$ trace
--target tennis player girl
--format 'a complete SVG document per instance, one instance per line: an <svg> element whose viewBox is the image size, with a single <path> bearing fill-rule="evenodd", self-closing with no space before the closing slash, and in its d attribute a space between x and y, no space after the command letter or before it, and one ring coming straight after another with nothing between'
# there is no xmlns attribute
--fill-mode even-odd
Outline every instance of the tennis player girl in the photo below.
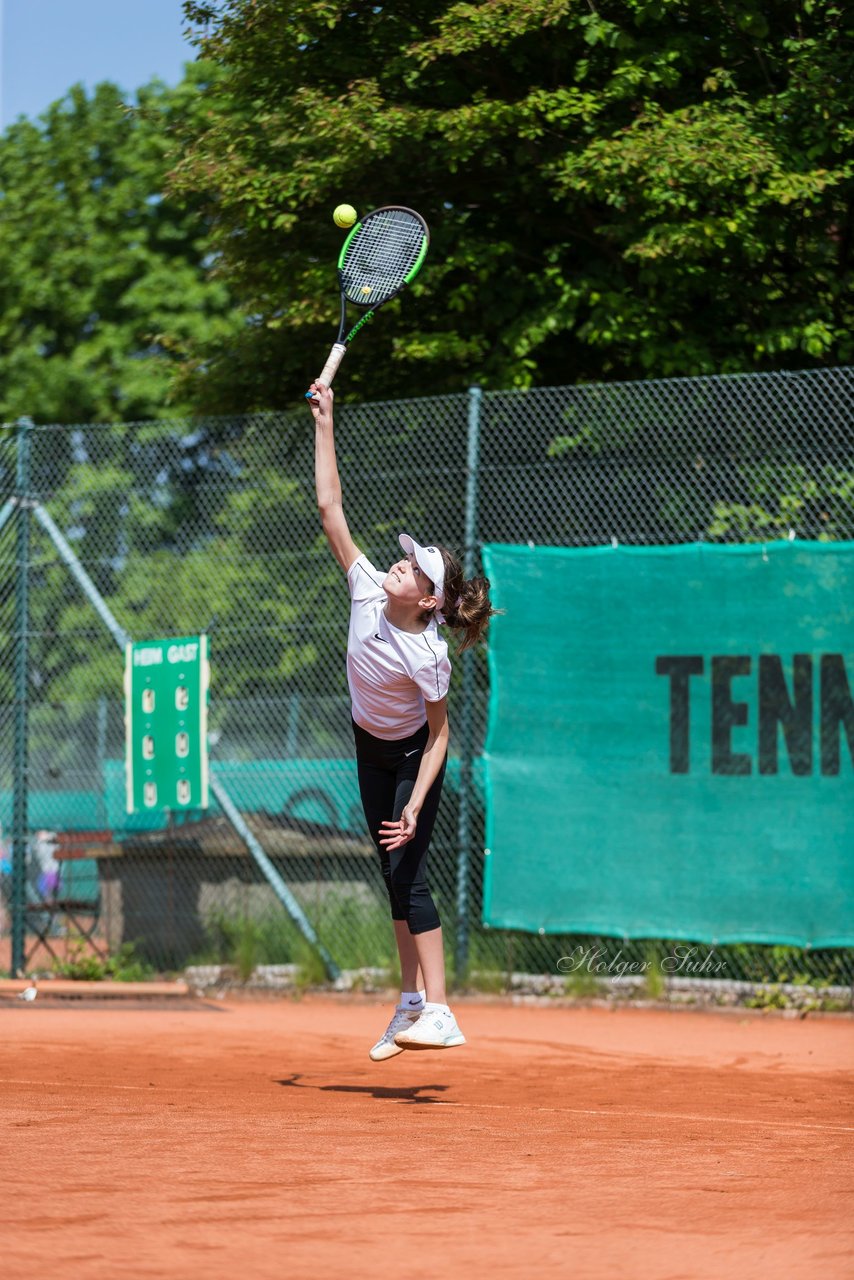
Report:
<svg viewBox="0 0 854 1280"><path fill-rule="evenodd" d="M354 544L344 514L333 432L333 393L322 382L314 382L308 402L316 424L315 467L317 501L329 547L347 575L351 598L347 663L360 791L367 824L378 853L389 897L404 989L389 1025L369 1054L376 1062L393 1056L403 1049L442 1049L466 1043L447 1002L441 922L426 877L429 844L440 800L449 736L447 697L451 671L447 644L438 631L439 622L463 633L462 648L472 645L482 634L492 613L486 578L464 580L461 566L446 549L420 545L406 533L398 537L404 554L386 573L375 568Z"/></svg>

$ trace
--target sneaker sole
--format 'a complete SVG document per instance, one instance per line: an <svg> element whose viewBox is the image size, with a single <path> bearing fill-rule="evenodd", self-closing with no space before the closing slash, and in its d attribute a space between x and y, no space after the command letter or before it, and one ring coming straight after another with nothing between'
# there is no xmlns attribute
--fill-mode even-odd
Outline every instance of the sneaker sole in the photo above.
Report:
<svg viewBox="0 0 854 1280"><path fill-rule="evenodd" d="M441 1043L432 1043L409 1041L395 1041L399 1048L404 1048L407 1050L420 1050L443 1049L460 1046L466 1044L466 1038L461 1034Z"/></svg>
<svg viewBox="0 0 854 1280"><path fill-rule="evenodd" d="M377 1052L373 1049L369 1051L369 1058L373 1061L377 1062L386 1060L402 1052L402 1047L396 1044L392 1044L384 1047L381 1051Z"/></svg>

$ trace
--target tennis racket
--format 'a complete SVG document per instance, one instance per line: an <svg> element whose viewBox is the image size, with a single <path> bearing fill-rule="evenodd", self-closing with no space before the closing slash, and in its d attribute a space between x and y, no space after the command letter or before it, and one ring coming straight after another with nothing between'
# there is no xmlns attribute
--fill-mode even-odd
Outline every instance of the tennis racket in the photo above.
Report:
<svg viewBox="0 0 854 1280"><path fill-rule="evenodd" d="M338 261L341 313L338 335L317 381L330 385L352 339L383 305L398 295L414 278L423 264L429 244L429 230L425 221L417 212L402 206L386 206L373 211L356 223L345 240ZM347 302L368 309L347 333ZM312 392L306 392L306 399L313 399Z"/></svg>

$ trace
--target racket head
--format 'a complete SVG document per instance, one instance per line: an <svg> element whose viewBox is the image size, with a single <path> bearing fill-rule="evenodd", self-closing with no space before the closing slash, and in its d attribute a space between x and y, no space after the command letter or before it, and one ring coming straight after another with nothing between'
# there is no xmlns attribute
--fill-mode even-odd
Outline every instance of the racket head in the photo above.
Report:
<svg viewBox="0 0 854 1280"><path fill-rule="evenodd" d="M349 303L365 307L375 307L391 299L413 279L422 266L429 244L429 229L423 217L415 211L403 206L384 206L369 213L352 228L342 247L338 262L342 293Z"/></svg>

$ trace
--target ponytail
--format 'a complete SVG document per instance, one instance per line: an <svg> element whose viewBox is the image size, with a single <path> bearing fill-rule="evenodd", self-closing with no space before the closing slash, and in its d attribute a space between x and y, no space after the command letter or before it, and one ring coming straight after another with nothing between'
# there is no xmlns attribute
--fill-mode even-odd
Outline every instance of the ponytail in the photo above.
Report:
<svg viewBox="0 0 854 1280"><path fill-rule="evenodd" d="M462 566L453 554L444 548L440 548L445 566L444 592L445 598L441 611L447 624L452 630L464 632L460 648L460 652L476 644L486 631L490 618L499 612L492 608L489 596L490 582L485 577L476 576L468 580L464 579Z"/></svg>

